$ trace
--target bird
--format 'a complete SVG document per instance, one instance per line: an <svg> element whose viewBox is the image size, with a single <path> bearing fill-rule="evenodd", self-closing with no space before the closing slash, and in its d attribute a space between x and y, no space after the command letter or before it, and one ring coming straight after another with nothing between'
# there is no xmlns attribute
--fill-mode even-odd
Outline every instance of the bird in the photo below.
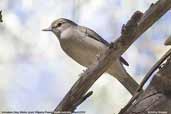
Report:
<svg viewBox="0 0 171 114"><path fill-rule="evenodd" d="M75 22L65 18L59 18L51 23L51 25L47 28L43 29L43 31L49 31L55 34L55 35L59 41L59 43L61 47L65 53L79 64L85 67L89 67L96 62L97 62L97 56L101 54L107 50L109 48L110 44L110 43L105 40L93 30L87 27L82 26L76 23ZM105 71L117 79L132 95L134 94L139 85L128 73L124 67L123 64L127 65L128 66L129 65L125 59L121 57L120 57L115 60L114 59L112 65Z"/></svg>

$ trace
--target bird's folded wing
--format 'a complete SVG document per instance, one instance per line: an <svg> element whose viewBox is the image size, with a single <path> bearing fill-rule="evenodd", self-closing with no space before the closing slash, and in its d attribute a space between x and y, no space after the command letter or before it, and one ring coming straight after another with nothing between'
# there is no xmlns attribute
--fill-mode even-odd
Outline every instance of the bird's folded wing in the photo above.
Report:
<svg viewBox="0 0 171 114"><path fill-rule="evenodd" d="M86 27L82 26L78 26L79 30L82 32L83 32L88 36L102 43L107 46L109 46L109 43L105 40L99 35L94 31ZM120 59L121 63L122 63L127 66L129 66L128 62L123 58L121 56Z"/></svg>
<svg viewBox="0 0 171 114"><path fill-rule="evenodd" d="M94 31L88 28L83 26L79 26L79 31L80 29L82 33L83 32L88 36L100 42L101 42L107 46L109 46L109 43L105 40L99 35Z"/></svg>

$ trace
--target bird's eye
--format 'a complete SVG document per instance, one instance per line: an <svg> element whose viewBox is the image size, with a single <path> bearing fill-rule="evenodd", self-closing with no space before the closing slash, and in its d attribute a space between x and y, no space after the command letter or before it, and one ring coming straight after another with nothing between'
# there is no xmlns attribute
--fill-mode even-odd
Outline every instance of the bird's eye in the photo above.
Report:
<svg viewBox="0 0 171 114"><path fill-rule="evenodd" d="M61 23L59 23L58 22L57 27L59 27L63 24Z"/></svg>
<svg viewBox="0 0 171 114"><path fill-rule="evenodd" d="M54 29L59 27L63 24L61 22L59 23L55 23L57 24L52 25L52 29L53 27Z"/></svg>

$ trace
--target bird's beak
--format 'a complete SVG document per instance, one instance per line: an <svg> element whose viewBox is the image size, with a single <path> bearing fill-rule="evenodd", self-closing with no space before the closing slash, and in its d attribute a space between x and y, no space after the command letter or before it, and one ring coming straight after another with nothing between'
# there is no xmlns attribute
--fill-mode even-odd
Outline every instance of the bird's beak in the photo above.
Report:
<svg viewBox="0 0 171 114"><path fill-rule="evenodd" d="M47 27L49 28L42 29L42 31L52 31L52 27Z"/></svg>

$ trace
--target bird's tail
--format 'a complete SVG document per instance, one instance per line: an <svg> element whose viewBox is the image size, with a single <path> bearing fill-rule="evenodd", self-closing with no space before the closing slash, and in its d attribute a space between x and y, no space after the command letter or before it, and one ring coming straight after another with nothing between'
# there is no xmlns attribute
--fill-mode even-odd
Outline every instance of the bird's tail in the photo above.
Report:
<svg viewBox="0 0 171 114"><path fill-rule="evenodd" d="M116 61L116 63L111 66L108 71L108 73L115 77L129 92L133 95L138 87L139 85L127 72L123 66L120 62L121 61Z"/></svg>

